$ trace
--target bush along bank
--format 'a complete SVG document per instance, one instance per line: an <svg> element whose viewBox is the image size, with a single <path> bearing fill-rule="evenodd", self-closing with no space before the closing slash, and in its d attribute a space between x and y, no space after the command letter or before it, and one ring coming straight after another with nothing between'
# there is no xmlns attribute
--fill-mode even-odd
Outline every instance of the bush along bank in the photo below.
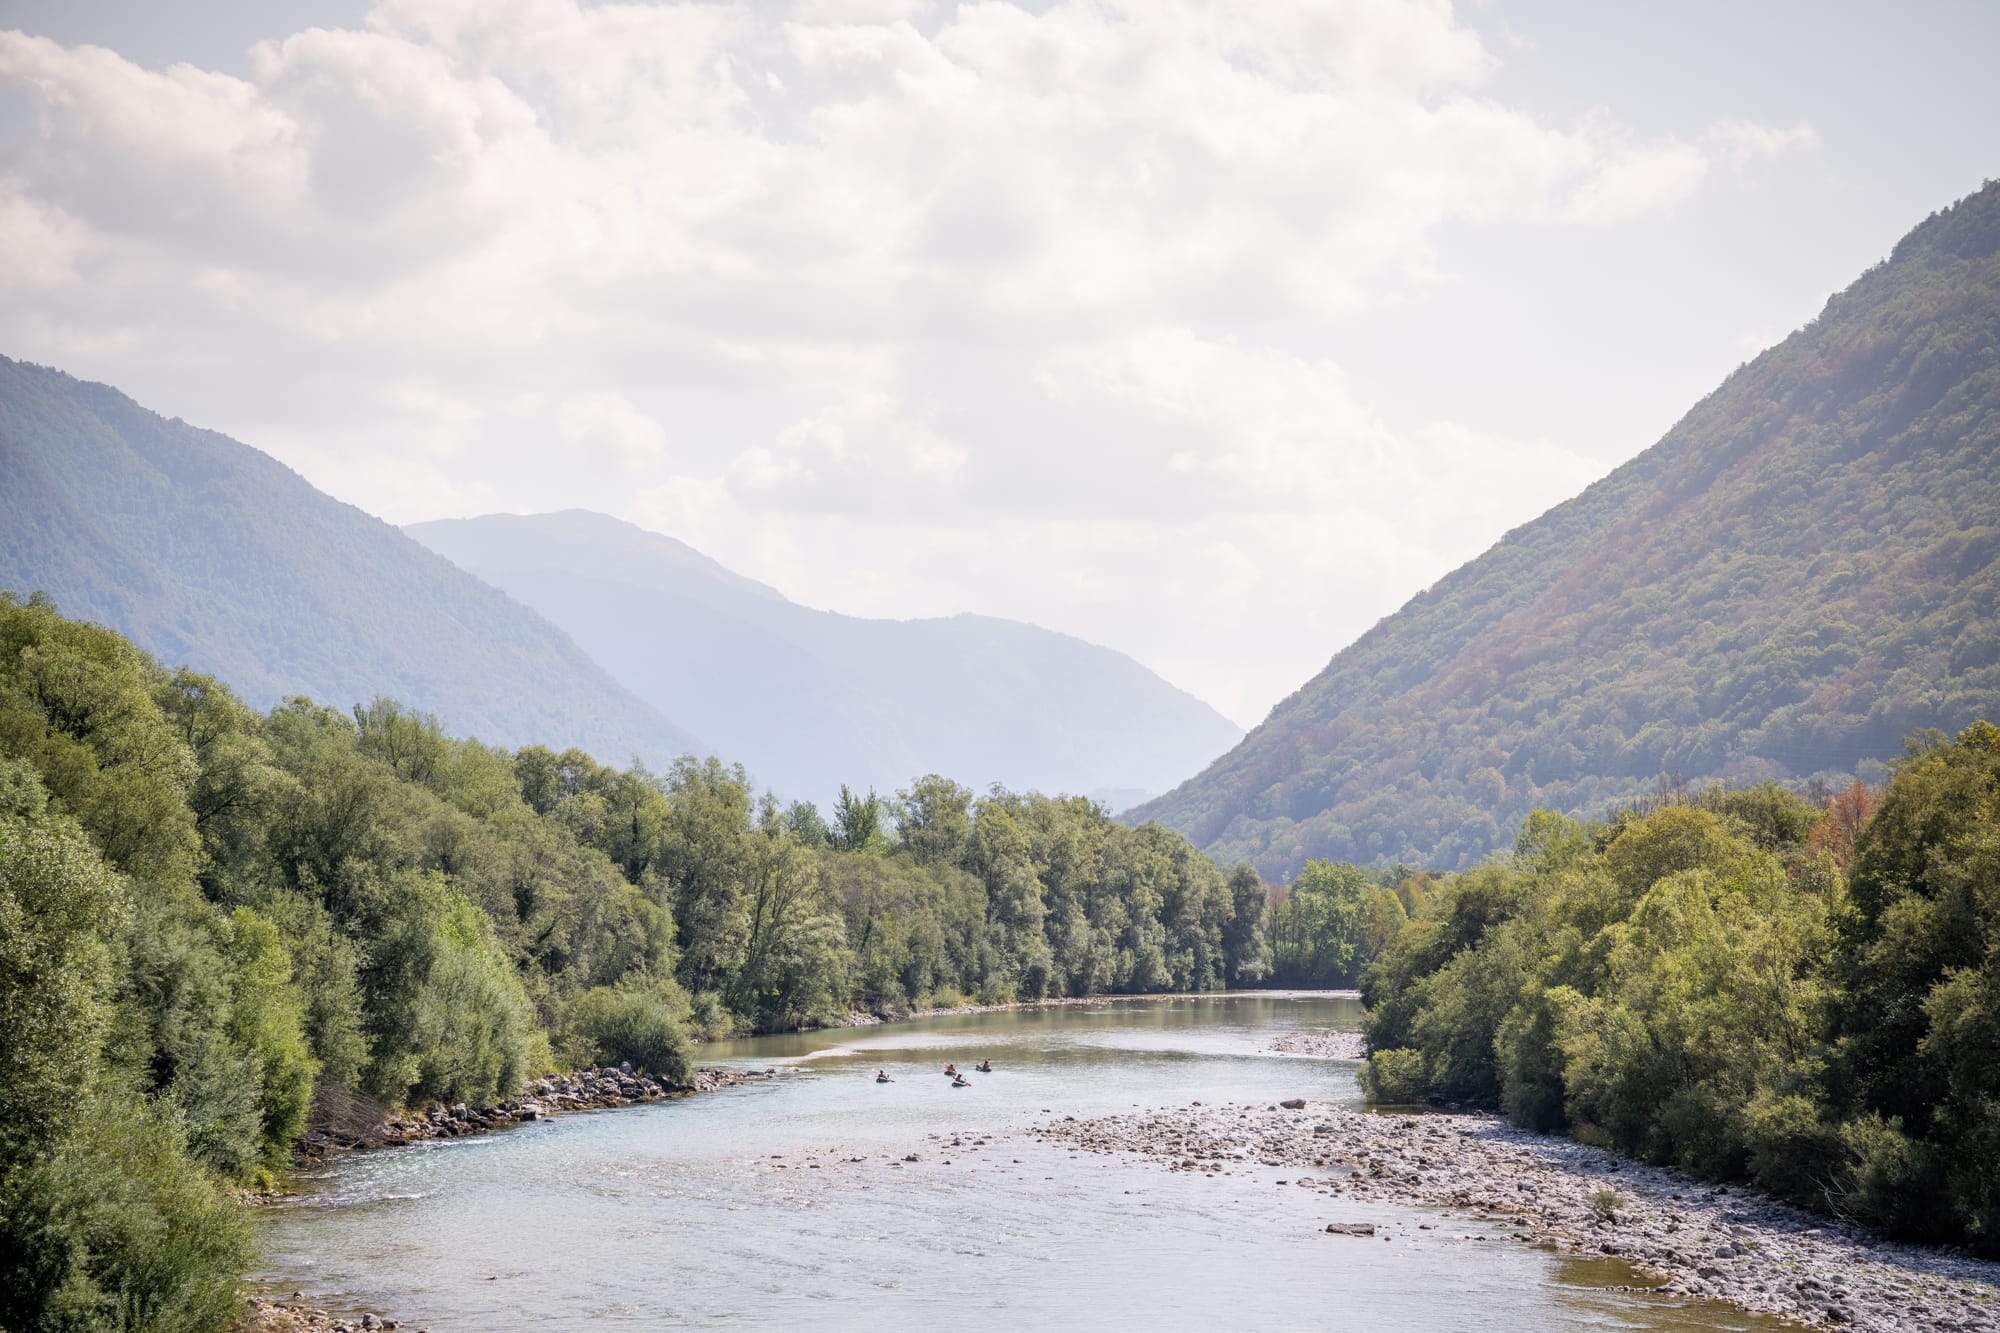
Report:
<svg viewBox="0 0 2000 1333"><path fill-rule="evenodd" d="M1672 797L1593 825L1539 812L1524 824L1512 859L1447 880L1366 973L1368 1088L1382 1102L1437 1101L1497 1109L1523 1128L1559 1132L1712 1182L1746 1181L1780 1199L1878 1228L1888 1235L2000 1256L2000 852L2000 729L1980 722L1956 737L1918 735L1882 791L1856 786L1816 804L1773 787Z"/></svg>

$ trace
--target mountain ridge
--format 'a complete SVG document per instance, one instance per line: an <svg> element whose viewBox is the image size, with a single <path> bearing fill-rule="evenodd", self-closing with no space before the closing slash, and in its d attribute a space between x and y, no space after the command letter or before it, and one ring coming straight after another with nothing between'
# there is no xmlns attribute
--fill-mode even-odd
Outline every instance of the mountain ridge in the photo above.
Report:
<svg viewBox="0 0 2000 1333"><path fill-rule="evenodd" d="M765 784L790 794L826 799L842 784L892 791L922 773L937 772L971 784L1089 795L1132 789L1156 791L1235 741L1242 731L1215 710L1119 651L1024 622L970 613L902 620L872 619L800 606L763 584L735 575L676 539L589 510L549 515L490 515L409 525L412 535L550 616L640 697L700 699L707 709L693 720L702 733Z"/></svg>
<svg viewBox="0 0 2000 1333"><path fill-rule="evenodd" d="M47 593L66 614L105 622L161 659L221 676L261 708L298 693L341 707L384 695L442 716L450 727L505 746L553 740L623 763L638 755L657 765L702 746L693 736L618 686L554 625L363 510L322 493L277 459L226 436L151 412L110 386L81 380L62 371L0 356L0 588Z"/></svg>
<svg viewBox="0 0 2000 1333"><path fill-rule="evenodd" d="M2000 705L2000 636L1993 633L2000 511L2000 186L1991 185L1923 223L1801 330L1738 369L1647 450L1428 588L1346 647L1225 756L1167 795L1127 812L1132 820L1159 819L1220 857L1245 856L1281 877L1310 857L1464 866L1509 842L1513 824L1535 804L1588 815L1670 780L1836 780L1896 754L1905 733L1930 726L1951 730Z"/></svg>

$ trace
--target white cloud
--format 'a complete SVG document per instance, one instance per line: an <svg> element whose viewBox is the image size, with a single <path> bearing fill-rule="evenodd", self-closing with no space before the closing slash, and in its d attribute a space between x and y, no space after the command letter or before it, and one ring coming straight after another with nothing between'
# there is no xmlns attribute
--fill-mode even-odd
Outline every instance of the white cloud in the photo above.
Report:
<svg viewBox="0 0 2000 1333"><path fill-rule="evenodd" d="M624 396L614 391L588 393L565 404L561 410L561 440L565 447L587 458L629 472L638 472L663 461L666 454L666 432L660 424L636 409Z"/></svg>
<svg viewBox="0 0 2000 1333"><path fill-rule="evenodd" d="M1722 120L1692 139L1638 136L1606 116L1552 124L1485 93L1498 59L1442 0L1274 0L1253 7L1187 0L1060 0L1047 4L808 0L794 5L580 4L573 0L381 0L360 31L308 30L258 48L247 80L191 68L141 69L112 52L0 32L0 83L28 92L37 114L0 169L0 340L277 451L324 487L400 521L481 507L595 506L647 520L811 601L880 614L982 609L1042 620L1128 650L1250 717L1390 604L1594 473L1575 457L1459 424L1382 421L1311 335L1437 280L1439 239L1455 226L1610 227L1675 206L1720 162L1743 166L1811 143L1811 133Z"/></svg>
<svg viewBox="0 0 2000 1333"><path fill-rule="evenodd" d="M1711 126L1705 138L1707 143L1739 165L1817 146L1818 137L1811 124L1800 122L1788 128L1763 126L1743 120L1721 120Z"/></svg>

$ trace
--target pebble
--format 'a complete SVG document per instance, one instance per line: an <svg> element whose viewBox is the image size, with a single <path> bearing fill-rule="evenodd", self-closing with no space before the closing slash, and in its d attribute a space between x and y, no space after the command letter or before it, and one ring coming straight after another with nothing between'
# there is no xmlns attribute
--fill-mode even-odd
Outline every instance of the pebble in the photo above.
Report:
<svg viewBox="0 0 2000 1333"><path fill-rule="evenodd" d="M1358 1061L1366 1058L1365 1035L1358 1031L1300 1030L1278 1034L1270 1043L1268 1049L1274 1052L1334 1059Z"/></svg>
<svg viewBox="0 0 2000 1333"><path fill-rule="evenodd" d="M1967 1329L2000 1329L2000 1265L1945 1251L1898 1244L1748 1192L1735 1193L1564 1139L1526 1133L1491 1115L1370 1115L1340 1105L1314 1104L1311 1117L1264 1106L1179 1108L1033 1126L1027 1133L1070 1149L1150 1159L1169 1171L1213 1174L1241 1164L1321 1170L1294 1183L1349 1200L1439 1206L1571 1252L1614 1255L1664 1282L1649 1290L1724 1301L1812 1325L1902 1333L1953 1333ZM1334 1223L1334 1234L1372 1234L1371 1223ZM1612 1207L1601 1197L1607 1189L1618 1196Z"/></svg>

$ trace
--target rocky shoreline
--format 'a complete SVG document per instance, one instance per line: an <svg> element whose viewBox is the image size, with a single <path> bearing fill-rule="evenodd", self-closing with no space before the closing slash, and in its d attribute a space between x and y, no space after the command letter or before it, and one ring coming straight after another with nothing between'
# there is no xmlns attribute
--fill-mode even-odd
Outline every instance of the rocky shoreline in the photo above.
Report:
<svg viewBox="0 0 2000 1333"><path fill-rule="evenodd" d="M585 1069L569 1075L543 1077L530 1083L521 1096L486 1107L435 1104L420 1112L394 1113L372 1123L339 1127L318 1125L308 1129L299 1146L300 1156L309 1160L334 1152L394 1146L427 1140L489 1133L564 1112L606 1109L673 1099L776 1076L777 1069L747 1070L703 1067L694 1071L687 1087L674 1086L633 1070L628 1066Z"/></svg>
<svg viewBox="0 0 2000 1333"><path fill-rule="evenodd" d="M1910 1333L1967 1333L2000 1327L2000 1264L1896 1243L1733 1187L1708 1185L1565 1139L1529 1134L1487 1115L1364 1113L1340 1105L1295 1103L1178 1108L1034 1127L1032 1134L1075 1149L1149 1159L1174 1171L1246 1177L1259 1167L1300 1171L1276 1183L1345 1200L1427 1205L1467 1219L1466 1239L1507 1236L1551 1244L1562 1251L1617 1257L1661 1279L1658 1292L1719 1300L1808 1324ZM1328 1227L1337 1234L1374 1234L1347 1222Z"/></svg>
<svg viewBox="0 0 2000 1333"><path fill-rule="evenodd" d="M312 1333L388 1333L403 1327L399 1321L369 1313L356 1316L343 1316L295 1303L300 1293L294 1293L293 1300L279 1300L266 1297L252 1297L247 1302L243 1319L238 1326L243 1333L296 1333L301 1329ZM417 1329L414 1333L429 1333L429 1329Z"/></svg>

